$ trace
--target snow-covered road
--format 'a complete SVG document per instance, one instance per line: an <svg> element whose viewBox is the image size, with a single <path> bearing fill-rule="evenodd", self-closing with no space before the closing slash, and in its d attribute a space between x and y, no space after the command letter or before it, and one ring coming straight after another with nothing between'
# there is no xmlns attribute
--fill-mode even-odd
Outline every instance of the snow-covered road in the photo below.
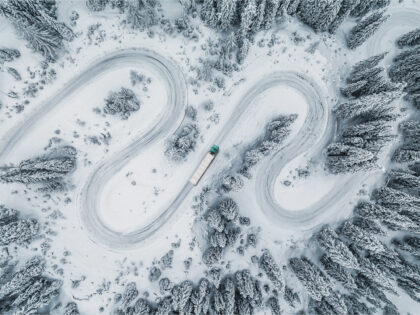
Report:
<svg viewBox="0 0 420 315"><path fill-rule="evenodd" d="M143 240L155 232L163 223L167 221L172 212L177 209L186 195L187 184L167 209L161 212L157 218L149 224L137 230L127 233L116 232L104 224L99 214L99 204L105 184L132 159L145 150L152 144L163 139L176 131L184 118L187 101L187 91L185 81L182 72L175 63L153 51L145 50L125 50L107 58L107 64L114 62L123 63L147 63L154 68L160 80L165 84L168 97L165 110L161 112L156 124L148 131L137 136L129 145L97 165L88 178L86 184L79 195L79 204L81 208L81 219L85 228L93 241L102 243L111 248L126 248Z"/></svg>
<svg viewBox="0 0 420 315"><path fill-rule="evenodd" d="M4 135L0 145L0 160L7 164L7 156L12 153L19 140L29 133L42 117L59 104L60 100L70 95L105 71L121 65L137 65L146 63L154 69L166 87L168 98L166 110L161 112L157 123L149 130L137 136L129 145L97 165L89 176L84 187L80 188L77 204L80 208L80 216L84 227L93 241L114 249L121 249L133 247L154 234L170 219L190 193L193 187L188 181L189 176L185 176L185 184L181 184L180 191L166 207L148 224L129 233L122 233L112 230L103 223L99 214L99 203L105 184L132 159L145 150L152 144L172 134L182 123L187 103L187 89L183 73L174 62L153 51L145 49L125 49L107 55L96 61L69 82L53 96L43 103L24 120ZM280 85L291 87L300 93L306 100L308 108L304 123L295 136L287 140L286 144L277 153L261 162L256 175L255 189L258 205L268 218L280 226L291 226L312 229L323 215L327 215L331 209L337 209L347 204L349 198L369 174L356 174L345 176L338 180L333 189L307 208L292 211L279 204L275 196L276 179L286 164L301 155L315 159L321 157L326 145L330 142L335 133L335 120L330 116L329 94L309 77L297 72L281 71L266 75L243 95L219 134L205 145L202 153L203 157L210 145L216 143L223 146L231 131L235 128L236 124L258 97L267 90ZM420 11L406 8L400 8L393 11L390 18L366 45L366 49L369 55L382 53L384 34L396 30L407 29L418 25Z"/></svg>
<svg viewBox="0 0 420 315"><path fill-rule="evenodd" d="M294 88L307 99L308 109L308 114L298 134L287 142L288 143L275 157L281 156L281 160L286 163L301 153L313 149L320 151L333 133L334 123L329 120L328 107L321 89L308 77L302 74L294 72L276 72L270 74L249 89L236 106L223 128L216 138L212 139L208 146L204 146L206 151L211 143L217 143L223 147L230 133L241 119L247 112L247 108L253 105L256 98L269 89L278 86L286 86ZM171 217L178 209L194 186L188 183L189 176L184 177L186 183L168 206L160 212L158 216L149 224L129 233L121 233L113 231L101 222L97 207L103 185L129 160L138 154L164 132L160 126L163 120L152 131L138 139L125 149L106 161L96 169L90 178L82 195L82 218L93 239L113 249L131 248L151 236L167 223ZM262 181L262 186L258 185L258 194L262 207L269 205L272 211L279 213L278 205L276 205L272 195L267 193L271 181L275 179L277 174L284 164L277 164L272 158L267 166L259 169L264 171L257 175ZM155 130L162 130L155 135Z"/></svg>

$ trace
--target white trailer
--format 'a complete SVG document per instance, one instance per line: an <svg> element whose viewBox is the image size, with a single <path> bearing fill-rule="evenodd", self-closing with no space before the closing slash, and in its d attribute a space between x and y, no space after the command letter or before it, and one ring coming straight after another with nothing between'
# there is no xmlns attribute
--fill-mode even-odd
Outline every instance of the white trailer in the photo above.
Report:
<svg viewBox="0 0 420 315"><path fill-rule="evenodd" d="M212 162L215 158L219 150L219 146L214 145L206 155L192 176L189 181L194 185L197 185L200 180Z"/></svg>

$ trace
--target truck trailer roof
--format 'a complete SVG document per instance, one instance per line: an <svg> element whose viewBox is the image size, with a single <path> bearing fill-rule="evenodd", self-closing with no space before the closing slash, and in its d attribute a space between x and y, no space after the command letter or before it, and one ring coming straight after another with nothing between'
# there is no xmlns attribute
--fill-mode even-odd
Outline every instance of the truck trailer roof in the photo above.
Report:
<svg viewBox="0 0 420 315"><path fill-rule="evenodd" d="M219 146L215 145L213 145L200 164L190 179L190 181L193 185L197 185L200 180L212 162L219 151Z"/></svg>

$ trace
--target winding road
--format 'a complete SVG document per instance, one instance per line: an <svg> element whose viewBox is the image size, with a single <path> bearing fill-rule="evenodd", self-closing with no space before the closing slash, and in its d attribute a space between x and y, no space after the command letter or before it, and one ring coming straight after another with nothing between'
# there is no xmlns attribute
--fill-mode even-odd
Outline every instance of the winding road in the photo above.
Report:
<svg viewBox="0 0 420 315"><path fill-rule="evenodd" d="M186 183L165 209L149 224L129 233L121 233L112 230L101 221L98 207L104 187L108 181L132 159L145 150L152 144L172 134L182 123L187 103L187 88L182 72L174 62L153 51L145 49L125 49L110 54L96 61L69 82L52 97L40 105L28 117L5 134L0 144L0 160L7 164L7 156L13 151L20 139L30 133L32 128L42 117L59 104L62 99L70 95L105 71L124 64L135 65L147 64L155 70L166 87L168 97L167 106L158 118L157 123L149 130L139 135L126 147L97 164L78 194L78 204L80 208L80 217L84 227L93 241L114 249L132 248L153 235L164 225L179 208L194 187L188 181L189 176L184 179ZM339 207L347 201L352 188L358 188L368 175L347 176L338 181L332 190L310 207L293 211L284 208L276 201L275 192L276 179L286 164L303 154L308 157L319 157L335 133L335 121L331 118L329 98L325 90L319 86L309 77L300 73L283 71L269 74L248 90L238 103L220 133L209 144L217 143L223 147L229 134L240 120L248 108L254 104L257 97L269 89L278 86L286 86L296 89L306 100L308 108L304 123L295 136L287 141L277 153L262 161L257 173L255 186L257 200L260 207L270 218L275 218L280 225L288 226L299 225L310 229L316 217L334 207ZM382 52L384 34L392 31L397 24L400 28L401 20L407 27L418 26L420 11L401 8L393 11L390 18L367 44L366 49L370 55ZM203 154L207 151L208 145L204 145Z"/></svg>
<svg viewBox="0 0 420 315"><path fill-rule="evenodd" d="M130 160L146 149L154 141L167 131L164 118L151 131L137 139L132 144L105 161L97 167L89 178L81 196L82 219L93 240L114 249L124 249L133 247L152 236L171 218L194 187L188 181L189 177L186 177L186 183L168 206L164 209L148 224L129 233L122 233L111 230L101 221L98 211L98 207L103 187L108 181L115 174ZM294 88L304 96L308 102L308 113L304 123L299 133L292 141L298 145L313 143L325 128L328 115L328 108L324 102L317 86L309 77L295 72L277 72L266 76L255 85L249 89L237 105L221 131L210 143L219 143L223 147L229 134L243 115L246 115L247 108L253 105L256 98L268 89L281 85ZM203 156L206 152L209 146L204 146ZM168 111L169 116L174 115L173 111ZM195 169L191 168L191 176ZM173 106L170 101L168 106Z"/></svg>

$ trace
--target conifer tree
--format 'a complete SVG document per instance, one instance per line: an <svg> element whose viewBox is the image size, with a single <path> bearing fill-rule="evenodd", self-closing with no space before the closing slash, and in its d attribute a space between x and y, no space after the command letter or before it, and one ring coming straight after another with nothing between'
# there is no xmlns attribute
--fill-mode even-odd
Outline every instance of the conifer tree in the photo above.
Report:
<svg viewBox="0 0 420 315"><path fill-rule="evenodd" d="M348 248L339 238L335 231L328 226L324 226L321 230L316 236L316 240L321 248L325 251L330 259L344 267L354 269L358 269L358 262L356 258Z"/></svg>
<svg viewBox="0 0 420 315"><path fill-rule="evenodd" d="M255 0L249 0L241 13L240 33L242 38L245 40L251 30L251 27L254 21L257 16L257 6ZM243 42L242 47L245 46Z"/></svg>
<svg viewBox="0 0 420 315"><path fill-rule="evenodd" d="M218 13L218 18L220 22L220 28L224 31L228 30L233 24L234 24L237 12L236 13L237 5L237 0L221 0L220 11L219 15Z"/></svg>
<svg viewBox="0 0 420 315"><path fill-rule="evenodd" d="M385 250L384 246L377 237L367 232L348 221L345 221L339 230L340 234L347 238L351 241L357 246L370 251L375 252L381 252Z"/></svg>
<svg viewBox="0 0 420 315"><path fill-rule="evenodd" d="M265 8L264 27L266 30L271 28L274 23L277 13L281 3L281 0L267 0Z"/></svg>
<svg viewBox="0 0 420 315"><path fill-rule="evenodd" d="M298 10L298 14L302 21L306 24L312 27L316 32L320 32L328 30L329 25L333 22L337 15L339 11L341 6L342 0L302 0L299 5Z"/></svg>
<svg viewBox="0 0 420 315"><path fill-rule="evenodd" d="M282 277L281 270L268 250L266 250L262 255L259 263L260 267L264 272L268 278L273 284L276 289L281 292L285 291L284 290L284 282Z"/></svg>
<svg viewBox="0 0 420 315"><path fill-rule="evenodd" d="M314 264L310 260L305 257L297 258L299 257L294 257L289 260L289 264L294 273L301 283L305 288L310 296L317 301L321 301L323 297L326 297L330 295L332 291L332 285L328 277Z"/></svg>
<svg viewBox="0 0 420 315"><path fill-rule="evenodd" d="M377 11L358 22L356 26L351 29L347 42L347 46L351 49L354 49L362 44L377 31L382 24L389 18L389 15L384 15L384 11Z"/></svg>
<svg viewBox="0 0 420 315"><path fill-rule="evenodd" d="M419 44L420 44L420 28L418 28L414 30L407 33L403 35L397 39L397 45L401 48L409 46L415 46Z"/></svg>

